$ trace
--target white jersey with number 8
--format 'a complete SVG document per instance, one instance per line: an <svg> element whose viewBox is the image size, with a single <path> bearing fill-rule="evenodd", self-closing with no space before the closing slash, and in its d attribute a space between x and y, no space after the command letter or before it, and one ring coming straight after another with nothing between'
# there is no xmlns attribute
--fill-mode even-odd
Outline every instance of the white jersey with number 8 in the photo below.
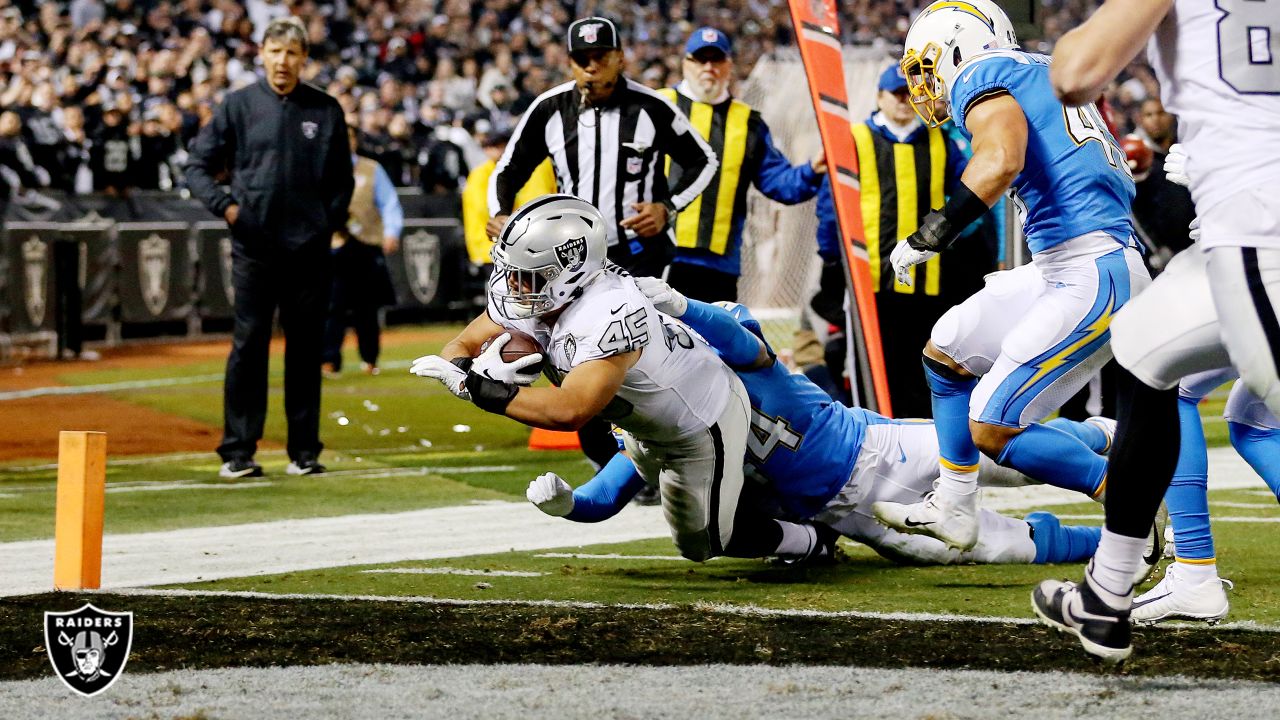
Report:
<svg viewBox="0 0 1280 720"><path fill-rule="evenodd" d="M524 332L536 338L547 351L548 373L557 384L574 368L586 362L641 349L640 359L626 374L620 391L600 415L642 440L659 444L687 437L716 423L724 410L736 377L698 335L676 320L657 312L629 275L610 266L584 289L583 295L569 304L551 328L536 318L512 321L500 316L490 299L489 316L504 327Z"/></svg>
<svg viewBox="0 0 1280 720"><path fill-rule="evenodd" d="M1179 140L1186 148L1194 198L1199 215L1206 215L1213 207L1244 191L1265 189L1269 194L1280 181L1280 0L1177 0L1153 36L1148 47L1148 59L1158 75L1164 107L1179 118ZM1253 237L1251 242L1205 233L1204 245L1256 244L1260 233L1243 228L1240 235ZM1264 244L1280 248L1280 236Z"/></svg>

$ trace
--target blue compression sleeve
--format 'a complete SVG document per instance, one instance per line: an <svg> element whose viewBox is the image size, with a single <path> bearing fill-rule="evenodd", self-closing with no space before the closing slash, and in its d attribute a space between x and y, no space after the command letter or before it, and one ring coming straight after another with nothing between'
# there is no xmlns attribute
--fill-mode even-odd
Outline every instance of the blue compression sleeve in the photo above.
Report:
<svg viewBox="0 0 1280 720"><path fill-rule="evenodd" d="M741 325L733 315L722 308L689 298L687 310L679 319L688 325L704 338L716 350L727 365L740 368L752 366L760 355L761 340Z"/></svg>
<svg viewBox="0 0 1280 720"><path fill-rule="evenodd" d="M1084 493L1092 497L1098 494L1107 470L1107 459L1093 451L1075 435L1042 424L1032 424L1008 442L997 460L1002 465L1013 468L1034 479L1047 484Z"/></svg>
<svg viewBox="0 0 1280 720"><path fill-rule="evenodd" d="M590 480L573 491L574 508L565 518L577 522L599 522L612 517L622 510L646 483L640 475L629 458L619 452Z"/></svg>
<svg viewBox="0 0 1280 720"><path fill-rule="evenodd" d="M942 372L930 366L931 360L924 363L926 380L931 392L933 416L938 437L940 456L943 461L958 467L977 469L980 453L972 439L969 428L969 404L971 393L978 382L977 378L966 378Z"/></svg>
<svg viewBox="0 0 1280 720"><path fill-rule="evenodd" d="M1102 527L1084 526L1063 526L1055 515L1048 512L1038 511L1027 515L1024 519L1033 530L1033 541L1036 547L1036 555L1033 562L1038 564L1052 563L1081 562L1093 557L1101 536Z"/></svg>
<svg viewBox="0 0 1280 720"><path fill-rule="evenodd" d="M1058 417L1043 424L1049 427L1072 434L1088 446L1096 453L1101 454L1108 452L1110 441L1104 431L1097 424L1076 421Z"/></svg>
<svg viewBox="0 0 1280 720"><path fill-rule="evenodd" d="M1276 462L1280 455L1280 430L1255 427L1241 423L1228 422L1231 443L1236 450L1262 478L1275 495L1280 499L1280 462Z"/></svg>
<svg viewBox="0 0 1280 720"><path fill-rule="evenodd" d="M1215 557L1214 543L1211 531L1207 493L1208 462L1206 441L1196 398L1178 398L1180 430L1180 451L1176 468L1165 498L1175 539L1176 556L1180 560L1212 561Z"/></svg>

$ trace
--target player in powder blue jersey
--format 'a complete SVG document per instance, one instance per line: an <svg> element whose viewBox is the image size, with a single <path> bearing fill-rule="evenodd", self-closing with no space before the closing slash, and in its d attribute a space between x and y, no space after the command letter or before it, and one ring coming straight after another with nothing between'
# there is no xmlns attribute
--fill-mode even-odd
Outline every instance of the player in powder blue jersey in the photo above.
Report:
<svg viewBox="0 0 1280 720"><path fill-rule="evenodd" d="M1038 481L1099 496L1105 487L1106 462L1075 435L1039 422L1077 392L1111 356L1109 325L1114 313L1151 282L1134 239L1129 217L1134 187L1124 155L1093 105L1067 109L1056 99L1049 81L1049 59L1018 50L1009 18L990 0L939 0L926 8L909 29L902 64L915 109L929 125L938 125L950 117L972 142L973 156L946 205L926 215L918 230L896 247L891 260L900 277L909 280L907 269L945 249L1008 190L1020 213L1033 260L1029 265L989 275L984 289L946 313L935 325L924 351L925 375L931 390L940 452L939 479L934 493L917 503L879 502L873 508L877 519L901 531L931 535L960 550L973 547L980 537L976 498L980 452Z"/></svg>
<svg viewBox="0 0 1280 720"><path fill-rule="evenodd" d="M728 303L729 310L684 298L660 280L643 277L636 282L659 310L679 319L705 340L742 379L752 403L752 417L746 456L747 476L757 502L776 514L794 521L817 521L809 557L827 552L834 536L822 537L823 526L868 545L889 559L906 563L1014 563L1079 561L1091 556L1099 533L1099 528L1062 526L1050 512L1031 513L1025 521L981 510L982 537L974 548L964 553L928 536L901 534L873 520L869 507L878 500L913 501L925 497L937 472L938 446L932 423L921 420L892 420L872 412L835 403L811 381L778 363L746 308ZM628 458L619 455L589 482L575 489L551 472L531 481L527 498L545 512L586 523L614 516L644 484ZM1028 482L1024 476L986 461L980 476L984 485L1020 485ZM1097 432L1100 451L1107 439L1094 427L1059 419L1058 424L1084 434Z"/></svg>

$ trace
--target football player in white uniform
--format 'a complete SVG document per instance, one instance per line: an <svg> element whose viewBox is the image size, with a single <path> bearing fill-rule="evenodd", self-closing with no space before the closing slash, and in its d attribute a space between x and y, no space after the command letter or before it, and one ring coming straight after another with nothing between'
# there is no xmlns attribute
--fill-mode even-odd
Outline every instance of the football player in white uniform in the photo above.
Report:
<svg viewBox="0 0 1280 720"><path fill-rule="evenodd" d="M720 555L747 557L804 555L818 546L813 526L780 521L739 506L751 405L742 383L701 340L677 322L659 314L626 272L606 262L605 223L597 208L571 195L547 195L527 203L511 216L493 249L494 269L488 288L488 309L443 348L442 355L416 359L410 372L441 381L453 394L489 412L501 414L531 426L557 430L575 430L597 415L624 429L624 444L646 482L659 486L664 514L681 555L698 562ZM482 344L505 331L520 331L534 337L546 351L547 370L555 387L529 387L538 377L529 369L543 359L538 353L505 363L500 352L510 337L499 337L482 353Z"/></svg>
<svg viewBox="0 0 1280 720"><path fill-rule="evenodd" d="M1274 412L1280 411L1280 200L1269 190L1280 183L1280 81L1274 60L1280 55L1280 0L1107 0L1086 23L1064 36L1057 45L1051 77L1056 93L1068 103L1091 102L1146 43L1165 107L1179 117L1181 141L1189 157L1187 172L1201 227L1201 241L1175 258L1153 286L1118 313L1112 324L1114 354L1121 365L1119 433L1109 461L1106 530L1082 584L1046 581L1033 592L1033 608L1045 623L1078 636L1087 652L1113 662L1125 659L1132 651L1129 623L1133 589L1126 573L1139 561L1143 524L1149 523L1169 484L1178 452L1177 383L1187 374L1234 364L1246 386Z"/></svg>

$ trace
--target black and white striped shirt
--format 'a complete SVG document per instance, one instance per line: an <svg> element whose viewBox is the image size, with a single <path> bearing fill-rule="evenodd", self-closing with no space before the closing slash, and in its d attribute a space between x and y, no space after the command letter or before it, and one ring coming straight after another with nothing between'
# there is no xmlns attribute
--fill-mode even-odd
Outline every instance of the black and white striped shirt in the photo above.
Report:
<svg viewBox="0 0 1280 720"><path fill-rule="evenodd" d="M574 81L554 87L537 98L521 119L491 177L489 188L489 215L510 215L516 194L546 157L551 157L559 190L583 198L598 208L606 219L609 246L617 245L619 238L634 239L634 233L619 226L620 221L635 214L632 203L670 201L678 211L690 204L708 186L719 164L714 152L691 126L687 117L662 95L640 84L621 77L619 86L608 100L596 106L584 106ZM667 156L683 170L675 186L668 187L665 169Z"/></svg>

